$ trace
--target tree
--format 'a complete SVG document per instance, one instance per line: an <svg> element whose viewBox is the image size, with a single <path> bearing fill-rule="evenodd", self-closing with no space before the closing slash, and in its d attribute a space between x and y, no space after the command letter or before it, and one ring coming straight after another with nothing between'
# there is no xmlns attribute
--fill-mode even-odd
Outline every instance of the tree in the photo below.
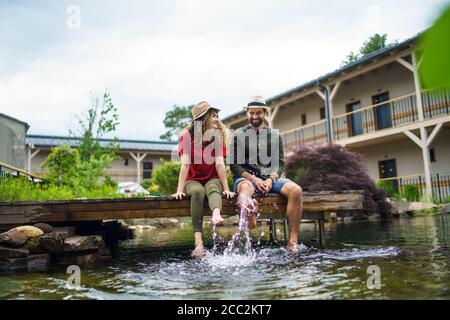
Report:
<svg viewBox="0 0 450 320"><path fill-rule="evenodd" d="M160 135L160 139L165 140L171 141L173 137L179 135L184 128L190 123L191 119L191 111L194 105L188 106L180 106L174 105L172 110L167 112L163 121L165 128L168 129L164 134Z"/></svg>
<svg viewBox="0 0 450 320"><path fill-rule="evenodd" d="M318 146L300 146L294 154L287 159L286 164L286 171L287 177L299 184L306 191L333 191L356 190L364 190L364 199L363 203L365 212L368 214L375 212L385 215L390 211L385 201L386 195L384 190L377 188L374 182L368 174L364 164L362 155L348 150L344 147L336 144L327 144Z"/></svg>
<svg viewBox="0 0 450 320"><path fill-rule="evenodd" d="M46 179L59 185L65 185L74 188L78 188L88 190L94 190L100 186L100 178L104 177L104 184L112 186L115 184L109 175L104 170L109 167L112 160L118 158L116 154L119 147L116 137L102 148L99 139L108 133L114 132L119 124L118 119L117 109L112 102L109 92L107 90L101 99L91 94L91 104L86 113L84 113L78 121L79 127L77 131L69 131L70 135L81 136L81 141L77 148L73 150L69 145L53 148L48 158L42 166L48 168Z"/></svg>
<svg viewBox="0 0 450 320"><path fill-rule="evenodd" d="M448 89L450 88L450 62L449 58L450 54L450 3L443 11L431 28L426 31L420 40L420 47L424 48L420 56L417 57L418 61L421 59L423 60L420 70L422 84L424 88L432 88L444 86Z"/></svg>
<svg viewBox="0 0 450 320"><path fill-rule="evenodd" d="M371 53L383 48L393 45L397 43L397 41L392 42L394 43L387 44L387 34L381 34L381 35L377 33L370 37L365 41L360 49L358 55L351 51L347 58L342 63L342 65L346 65L353 62L357 61L357 60L370 54Z"/></svg>

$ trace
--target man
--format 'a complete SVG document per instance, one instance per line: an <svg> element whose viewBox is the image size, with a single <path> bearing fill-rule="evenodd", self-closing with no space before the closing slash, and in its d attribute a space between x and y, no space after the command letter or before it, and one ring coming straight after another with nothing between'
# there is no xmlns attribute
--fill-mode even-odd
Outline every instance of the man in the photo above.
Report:
<svg viewBox="0 0 450 320"><path fill-rule="evenodd" d="M248 228L256 228L257 201L252 198L256 192L266 194L270 192L278 193L287 198L288 203L286 215L289 227L289 238L287 246L290 251L296 253L299 229L302 213L302 190L300 186L286 178L280 177L284 172L284 149L282 140L277 131L264 124L264 120L270 109L261 96L254 96L244 108L249 122L247 126L237 129L233 135L230 158L230 167L234 181L234 192L238 192L238 204L248 217Z"/></svg>

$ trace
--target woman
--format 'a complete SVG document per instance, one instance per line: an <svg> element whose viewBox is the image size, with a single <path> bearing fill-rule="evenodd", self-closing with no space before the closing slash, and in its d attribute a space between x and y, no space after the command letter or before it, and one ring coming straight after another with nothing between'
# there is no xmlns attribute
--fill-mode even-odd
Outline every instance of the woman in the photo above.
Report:
<svg viewBox="0 0 450 320"><path fill-rule="evenodd" d="M186 129L180 138L178 152L181 157L181 169L180 171L177 192L171 196L177 199L181 199L188 194L191 198L191 208L190 206L195 242L195 247L192 253L192 257L202 257L205 253L202 238L202 229L205 194L208 199L209 206L212 212L212 225L221 225L224 221L221 215L222 207L222 194L229 198L233 198L236 193L230 192L227 181L224 159L226 155L226 132L225 127L218 117L219 109L212 107L207 101L202 101L193 107L192 111L193 121Z"/></svg>

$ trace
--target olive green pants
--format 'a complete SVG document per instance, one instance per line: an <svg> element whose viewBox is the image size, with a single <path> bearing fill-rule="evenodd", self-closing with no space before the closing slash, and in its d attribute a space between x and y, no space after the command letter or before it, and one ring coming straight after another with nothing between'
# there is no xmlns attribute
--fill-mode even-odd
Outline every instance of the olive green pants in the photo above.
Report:
<svg viewBox="0 0 450 320"><path fill-rule="evenodd" d="M194 232L202 232L202 228L204 212L204 203L205 195L207 196L210 209L212 211L217 208L222 211L222 196L223 188L221 183L219 179L215 178L210 180L204 185L197 181L191 180L187 180L185 184L185 189L186 195L190 195L191 199L190 211L192 219L193 229Z"/></svg>

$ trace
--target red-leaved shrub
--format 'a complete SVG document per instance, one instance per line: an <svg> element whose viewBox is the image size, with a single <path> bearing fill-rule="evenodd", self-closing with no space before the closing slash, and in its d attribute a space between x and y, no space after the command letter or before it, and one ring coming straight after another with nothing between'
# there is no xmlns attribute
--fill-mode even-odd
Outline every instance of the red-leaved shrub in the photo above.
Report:
<svg viewBox="0 0 450 320"><path fill-rule="evenodd" d="M366 214L378 212L382 215L387 215L389 212L389 207L385 200L386 196L385 191L376 187L375 183L370 177L364 164L364 158L361 154L353 152L338 144L326 144L322 145L307 146L302 145L291 156L286 159L286 173L287 177L299 184L304 191L332 191L355 190L364 190L364 210Z"/></svg>

